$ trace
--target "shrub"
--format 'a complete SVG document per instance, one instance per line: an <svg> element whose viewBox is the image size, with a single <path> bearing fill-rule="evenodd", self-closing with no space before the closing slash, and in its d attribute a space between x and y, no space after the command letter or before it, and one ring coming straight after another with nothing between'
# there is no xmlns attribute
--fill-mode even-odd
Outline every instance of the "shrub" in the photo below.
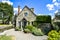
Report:
<svg viewBox="0 0 60 40"><path fill-rule="evenodd" d="M53 24L53 29L57 31L59 31L59 26L55 24Z"/></svg>
<svg viewBox="0 0 60 40"><path fill-rule="evenodd" d="M48 33L51 29L51 24L49 23L40 23L38 27L39 28L41 29L43 33L47 35Z"/></svg>
<svg viewBox="0 0 60 40"><path fill-rule="evenodd" d="M51 23L51 16L49 15L41 15L43 16L40 15L38 16L36 16L36 22L37 24L44 23ZM48 21L47 22L47 20L48 20Z"/></svg>
<svg viewBox="0 0 60 40"><path fill-rule="evenodd" d="M26 33L30 33L31 31L28 29L24 29L25 34Z"/></svg>
<svg viewBox="0 0 60 40"><path fill-rule="evenodd" d="M27 26L26 26L24 30L24 32L29 33L31 33L37 36L39 36L43 35L42 31L39 29L33 26L29 26L31 25Z"/></svg>
<svg viewBox="0 0 60 40"><path fill-rule="evenodd" d="M60 29L59 31L59 36L60 34Z"/></svg>
<svg viewBox="0 0 60 40"><path fill-rule="evenodd" d="M37 36L42 36L43 34L43 32L39 29L36 28L32 30L32 33Z"/></svg>
<svg viewBox="0 0 60 40"><path fill-rule="evenodd" d="M29 29L31 32L34 26L31 26L29 25L25 27L25 29Z"/></svg>
<svg viewBox="0 0 60 40"><path fill-rule="evenodd" d="M34 26L31 26L29 25L25 27L24 32L29 33L30 31L31 33Z"/></svg>
<svg viewBox="0 0 60 40"><path fill-rule="evenodd" d="M48 33L48 40L59 40L60 36L59 38L59 33L57 31L53 30L52 31Z"/></svg>
<svg viewBox="0 0 60 40"><path fill-rule="evenodd" d="M15 31L21 31L21 28L17 27L16 26Z"/></svg>

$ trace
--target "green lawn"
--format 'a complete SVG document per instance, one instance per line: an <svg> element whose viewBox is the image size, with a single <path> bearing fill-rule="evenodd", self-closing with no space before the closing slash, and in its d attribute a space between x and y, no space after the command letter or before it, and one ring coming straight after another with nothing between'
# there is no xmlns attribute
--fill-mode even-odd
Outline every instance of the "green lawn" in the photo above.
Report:
<svg viewBox="0 0 60 40"><path fill-rule="evenodd" d="M10 36L2 35L1 37L0 35L0 40L15 40L15 36Z"/></svg>
<svg viewBox="0 0 60 40"><path fill-rule="evenodd" d="M0 35L0 40L12 40L11 36L2 35L1 37Z"/></svg>

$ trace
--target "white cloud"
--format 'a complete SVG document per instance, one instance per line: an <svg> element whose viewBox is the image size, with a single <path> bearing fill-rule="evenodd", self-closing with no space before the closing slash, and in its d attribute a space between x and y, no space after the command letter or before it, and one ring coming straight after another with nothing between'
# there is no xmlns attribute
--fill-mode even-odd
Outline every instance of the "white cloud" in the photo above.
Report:
<svg viewBox="0 0 60 40"><path fill-rule="evenodd" d="M14 8L14 11L18 11L18 8Z"/></svg>
<svg viewBox="0 0 60 40"><path fill-rule="evenodd" d="M57 10L53 13L57 13L59 11Z"/></svg>
<svg viewBox="0 0 60 40"><path fill-rule="evenodd" d="M14 10L14 15L18 13L18 8L17 8L12 9ZM21 8L20 11L22 10Z"/></svg>
<svg viewBox="0 0 60 40"><path fill-rule="evenodd" d="M53 3L52 4L48 4L46 5L50 12L50 10L55 10L57 11L53 12L56 13L59 11L57 10L56 9L56 8L59 9L60 7L60 0L52 0ZM53 19L55 14L51 13L48 14L51 15L52 19Z"/></svg>
<svg viewBox="0 0 60 40"><path fill-rule="evenodd" d="M60 8L59 6L60 6L60 3L59 2L57 2L57 0L52 0L53 3L52 4L47 4L46 6L47 6L47 7L50 12L51 10L55 10L55 8L54 8L56 6L56 8ZM58 0L59 1L59 0Z"/></svg>
<svg viewBox="0 0 60 40"><path fill-rule="evenodd" d="M18 14L18 8L14 8L14 16L17 12Z"/></svg>
<svg viewBox="0 0 60 40"><path fill-rule="evenodd" d="M14 11L18 11L18 8L14 8ZM21 8L20 11L22 10Z"/></svg>
<svg viewBox="0 0 60 40"><path fill-rule="evenodd" d="M3 3L8 3L9 5L13 5L13 2L12 2L8 0L2 0Z"/></svg>
<svg viewBox="0 0 60 40"><path fill-rule="evenodd" d="M56 2L53 4L58 7L60 5L58 4L60 3Z"/></svg>
<svg viewBox="0 0 60 40"><path fill-rule="evenodd" d="M52 4L48 4L46 5L49 10L50 12L50 10L54 10L54 5Z"/></svg>
<svg viewBox="0 0 60 40"><path fill-rule="evenodd" d="M56 2L56 0L53 0L53 2Z"/></svg>

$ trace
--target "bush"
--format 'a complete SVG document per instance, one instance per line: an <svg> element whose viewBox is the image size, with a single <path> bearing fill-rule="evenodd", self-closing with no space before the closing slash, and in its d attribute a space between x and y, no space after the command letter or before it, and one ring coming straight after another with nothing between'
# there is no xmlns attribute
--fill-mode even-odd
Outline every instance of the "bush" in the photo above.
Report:
<svg viewBox="0 0 60 40"><path fill-rule="evenodd" d="M31 26L29 25L25 27L24 32L27 33L32 32L32 30L34 26Z"/></svg>
<svg viewBox="0 0 60 40"><path fill-rule="evenodd" d="M46 36L51 29L51 24L49 23L40 23L38 27L38 29L39 27Z"/></svg>
<svg viewBox="0 0 60 40"><path fill-rule="evenodd" d="M54 30L52 30L52 31L48 33L48 40L60 40L59 37L60 39L59 35L60 36L58 32Z"/></svg>
<svg viewBox="0 0 60 40"><path fill-rule="evenodd" d="M51 16L49 15L41 15L43 16L40 15L38 16L36 16L36 22L37 24L44 23L51 23ZM47 20L48 20L48 21L47 22Z"/></svg>
<svg viewBox="0 0 60 40"><path fill-rule="evenodd" d="M53 24L53 29L57 31L59 31L59 26L55 24Z"/></svg>
<svg viewBox="0 0 60 40"><path fill-rule="evenodd" d="M16 26L15 31L21 31L21 28L17 27Z"/></svg>
<svg viewBox="0 0 60 40"><path fill-rule="evenodd" d="M25 34L26 33L30 33L31 31L28 29L24 29Z"/></svg>
<svg viewBox="0 0 60 40"><path fill-rule="evenodd" d="M29 29L31 32L34 26L31 26L29 25L25 27L25 29Z"/></svg>
<svg viewBox="0 0 60 40"><path fill-rule="evenodd" d="M37 36L42 36L43 34L43 32L39 29L36 28L32 30L32 33Z"/></svg>
<svg viewBox="0 0 60 40"><path fill-rule="evenodd" d="M39 29L33 26L26 26L24 32L29 33L31 33L37 36L39 36L43 35L42 31Z"/></svg>

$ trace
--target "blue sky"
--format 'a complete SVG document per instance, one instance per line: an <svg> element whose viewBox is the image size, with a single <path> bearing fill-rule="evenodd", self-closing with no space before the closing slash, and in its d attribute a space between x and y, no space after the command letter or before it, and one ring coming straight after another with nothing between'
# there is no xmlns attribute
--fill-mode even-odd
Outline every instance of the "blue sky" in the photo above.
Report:
<svg viewBox="0 0 60 40"><path fill-rule="evenodd" d="M21 8L22 10L25 5L26 5L30 8L34 8L34 13L38 15L51 15L53 19L55 13L57 10L58 8L59 10L60 0L1 0L1 2L6 2L12 5L13 5L14 9L14 13L17 13L17 10L18 4Z"/></svg>

